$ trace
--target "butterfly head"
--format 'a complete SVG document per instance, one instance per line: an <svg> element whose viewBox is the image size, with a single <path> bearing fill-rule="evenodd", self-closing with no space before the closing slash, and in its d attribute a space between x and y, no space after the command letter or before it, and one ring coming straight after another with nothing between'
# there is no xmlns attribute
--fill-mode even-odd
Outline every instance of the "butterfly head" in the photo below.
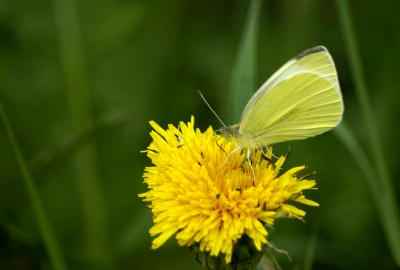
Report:
<svg viewBox="0 0 400 270"><path fill-rule="evenodd" d="M239 125L236 125L232 126L225 126L220 129L221 135L226 138L229 139L234 139L242 136L239 132Z"/></svg>

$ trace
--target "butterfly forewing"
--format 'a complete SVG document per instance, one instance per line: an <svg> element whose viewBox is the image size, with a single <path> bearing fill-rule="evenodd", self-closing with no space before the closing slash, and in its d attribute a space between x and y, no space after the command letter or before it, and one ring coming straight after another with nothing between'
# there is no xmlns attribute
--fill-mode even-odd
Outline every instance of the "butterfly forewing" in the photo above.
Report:
<svg viewBox="0 0 400 270"><path fill-rule="evenodd" d="M247 105L241 119L239 132L246 138L253 138L259 144L263 146L284 141L302 139L317 135L326 131L337 125L341 119L343 111L343 106L335 68L332 59L324 47L316 47L300 54L286 64L277 72L260 88Z"/></svg>

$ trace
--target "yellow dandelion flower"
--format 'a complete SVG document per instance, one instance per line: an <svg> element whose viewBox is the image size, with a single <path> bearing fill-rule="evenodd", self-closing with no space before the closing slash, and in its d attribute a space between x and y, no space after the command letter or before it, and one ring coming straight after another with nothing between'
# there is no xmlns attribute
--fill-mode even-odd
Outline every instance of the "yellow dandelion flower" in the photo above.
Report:
<svg viewBox="0 0 400 270"><path fill-rule="evenodd" d="M154 129L150 134L153 140L146 152L154 165L145 169L144 182L148 184L149 191L140 195L146 202L150 202L154 225L150 230L151 236L157 236L153 242L153 249L160 247L169 238L175 234L179 244L190 246L197 244L200 251L204 251L215 257L224 254L226 263L231 262L234 246L244 234L252 239L257 250L261 250L263 245L267 244L267 231L264 224L272 225L277 218L286 217L301 219L306 213L287 202L294 201L313 206L319 206L314 202L305 198L301 190L313 188L315 181L297 179L296 174L303 170L305 166L293 168L279 175L286 157L280 157L275 164L271 164L272 153L270 148L266 159L261 159L262 151L255 151L251 157L254 175L244 153L235 153L226 158L228 154L237 147L234 141L230 141L214 133L211 127L204 133L194 127L194 117L186 124L181 122L178 128L170 124L166 131L153 121L149 122Z"/></svg>

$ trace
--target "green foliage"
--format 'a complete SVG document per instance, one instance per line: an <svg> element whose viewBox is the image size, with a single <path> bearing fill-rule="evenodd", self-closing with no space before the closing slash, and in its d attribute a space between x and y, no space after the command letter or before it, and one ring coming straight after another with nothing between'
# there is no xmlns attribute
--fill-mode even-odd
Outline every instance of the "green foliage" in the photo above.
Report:
<svg viewBox="0 0 400 270"><path fill-rule="evenodd" d="M70 269L201 269L193 253L177 245L173 238L157 250L151 250L151 238L148 233L151 223L151 213L136 195L146 190L142 177L143 169L150 162L141 152L150 142L148 120L155 120L163 127L196 117L197 125L203 130L210 125L217 129L221 125L196 93L199 88L225 124L234 124L238 120L230 118L229 95L232 74L249 7L249 1L76 1L73 6L64 7L62 1L17 1L5 0L0 6L0 98L15 134L17 142L28 164L49 220ZM294 221L276 222L274 243L290 252L292 263L279 253L276 258L283 269L295 268L304 261L311 236L315 243L313 269L396 269L379 218L381 214L375 204L363 171L344 145L331 132L308 140L278 144L274 147L275 153L284 155L290 145L292 152L285 168L306 164L310 173L316 170L317 192L308 192L307 197L320 203L320 207L307 209L305 224ZM325 45L332 54L337 67L345 104L344 118L374 168L378 165L361 114L350 73L349 60L336 7L333 1L264 1L259 14L258 39L255 45L255 89L295 54L313 46ZM398 140L400 111L400 79L397 65L400 58L400 1L351 1L352 13L371 104L369 109L376 122L375 130L381 139L380 149L386 160L393 183L392 192L400 197ZM0 127L0 269L51 269L50 256L43 241L30 198L3 125ZM314 237L313 220L321 221L318 236Z"/></svg>

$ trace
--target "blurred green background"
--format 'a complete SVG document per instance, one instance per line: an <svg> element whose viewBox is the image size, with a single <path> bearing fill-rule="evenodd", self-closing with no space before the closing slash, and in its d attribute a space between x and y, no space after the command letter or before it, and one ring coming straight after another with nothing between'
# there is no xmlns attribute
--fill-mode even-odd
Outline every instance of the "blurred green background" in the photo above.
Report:
<svg viewBox="0 0 400 270"><path fill-rule="evenodd" d="M216 130L221 125L195 91L199 88L225 123L235 124L239 119L230 119L229 88L232 71L249 5L248 1L136 1L118 0L50 1L2 0L0 4L0 98L30 169L70 269L200 269L193 252L178 246L173 238L157 250L151 250L151 238L147 232L152 225L150 212L136 194L147 191L142 176L145 166L150 166L150 161L143 152L151 142L149 121L154 120L163 127L190 119L193 114L198 127L203 130L211 124ZM291 253L293 262L288 262L284 256L276 255L284 269L301 269L313 226L320 225L313 269L396 269L388 248L372 198L363 174L352 156L333 133L329 133L308 140L285 143L274 146L276 155L283 155L291 145L292 153L284 169L306 164L308 173L316 171L318 191L308 191L305 196L321 204L318 208L299 206L307 212L305 224L290 220L277 220L275 244ZM257 64L257 87L289 59L306 49L319 45L326 46L335 60L345 104L345 119L368 154L370 150L351 78L335 2L311 0L264 1L260 15ZM399 65L400 55L400 0L381 1L352 1L352 10L374 115L398 198L400 187L399 151L400 87ZM29 197L3 126L0 127L0 269L52 269L42 240Z"/></svg>

